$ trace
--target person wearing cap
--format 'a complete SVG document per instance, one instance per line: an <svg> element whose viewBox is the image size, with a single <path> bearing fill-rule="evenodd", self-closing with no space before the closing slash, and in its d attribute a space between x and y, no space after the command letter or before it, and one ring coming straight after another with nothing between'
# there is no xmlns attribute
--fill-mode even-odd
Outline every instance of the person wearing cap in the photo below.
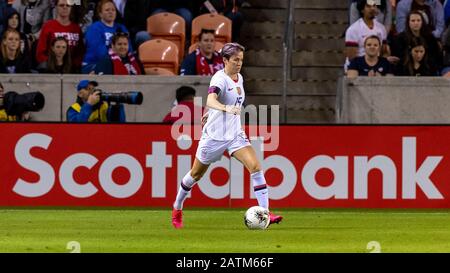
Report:
<svg viewBox="0 0 450 273"><path fill-rule="evenodd" d="M103 123L116 121L121 122L125 122L125 112L122 104L111 106L106 102L100 100L100 90L95 89L98 85L97 81L81 80L77 86L78 95L77 96L77 101L68 108L67 113L67 122L98 122ZM118 116L118 120L112 117Z"/></svg>
<svg viewBox="0 0 450 273"><path fill-rule="evenodd" d="M196 93L195 89L189 86L180 86L176 91L176 99L177 105L175 105L169 113L164 117L163 122L164 123L172 124L176 122L185 124L189 124L200 123L200 119L196 121L195 116L196 110L201 116L205 110L203 106L194 104L194 98Z"/></svg>

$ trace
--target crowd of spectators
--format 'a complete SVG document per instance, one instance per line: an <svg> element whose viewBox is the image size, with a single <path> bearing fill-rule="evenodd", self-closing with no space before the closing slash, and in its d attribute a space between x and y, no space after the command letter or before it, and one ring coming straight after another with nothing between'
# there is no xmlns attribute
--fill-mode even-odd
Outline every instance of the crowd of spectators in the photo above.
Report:
<svg viewBox="0 0 450 273"><path fill-rule="evenodd" d="M345 71L349 77L354 77L359 75L374 76L394 75L399 76L450 76L450 32L449 28L450 20L450 1L436 0L349 0L349 20L350 24L345 35L346 57ZM368 48L365 40L376 36L381 43L377 54L376 63L372 52L366 52ZM385 67L387 61L387 69L392 73L379 73L379 62L383 62ZM372 40L369 44L373 44Z"/></svg>
<svg viewBox="0 0 450 273"><path fill-rule="evenodd" d="M192 1L176 0L81 0L77 1L57 0L16 0L12 1L0 0L0 32L2 39L2 47L0 59L0 73L47 73L139 75L146 74L139 59L138 50L139 46L146 41L152 39L150 32L147 28L147 17L162 12L168 12L177 14L185 20L186 28L185 49L190 48L191 22L195 17L205 13L215 13L224 15L232 20L232 41L238 41L240 29L243 23L243 16L239 9L244 1L240 0L211 1L197 0ZM191 75L198 70L198 75L212 75L203 71L211 65L213 73L221 66L217 64L217 54L207 46L201 40L195 54L201 63L196 63L195 58L186 51L186 61L190 66L188 73L180 74ZM113 44L113 39L116 34L122 35L114 41L119 41L121 48L127 47L127 54L118 52L119 48L118 44ZM209 45L214 43L214 32L212 38L207 35ZM127 34L128 43L122 42L123 33Z"/></svg>
<svg viewBox="0 0 450 273"><path fill-rule="evenodd" d="M239 10L244 0L196 0L192 1L178 0L18 0L11 1L0 0L0 33L1 37L0 64L0 73L88 74L107 75L145 75L145 69L139 57L139 45L153 38L147 24L147 17L163 12L175 13L183 18L185 22L185 49L190 49L192 21L195 17L207 13L220 14L229 18L232 22L232 41L238 42L240 30L244 20L243 14ZM77 93L76 102L67 109L66 117L68 122L125 122L124 106L120 103L109 103L100 100L100 92L95 81L81 80L76 87ZM215 30L203 28L198 36L199 40L182 58L178 74L210 76L225 66L217 50L221 43L215 45ZM192 110L195 91L192 87L182 86L176 90L177 105L173 110L185 106ZM8 116L0 104L0 121L29 120L29 113L24 117ZM172 123L179 119L169 114L163 122ZM194 118L186 115L181 119L188 123ZM0 103L2 103L4 91L0 83Z"/></svg>

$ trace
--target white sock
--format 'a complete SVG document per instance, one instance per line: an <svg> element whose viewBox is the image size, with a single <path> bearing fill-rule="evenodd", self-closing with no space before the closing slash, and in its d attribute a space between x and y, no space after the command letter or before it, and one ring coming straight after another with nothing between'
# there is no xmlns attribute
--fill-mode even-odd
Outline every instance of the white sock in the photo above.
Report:
<svg viewBox="0 0 450 273"><path fill-rule="evenodd" d="M177 194L176 199L173 205L174 209L181 210L183 209L183 204L188 194L197 181L195 181L191 176L189 171L182 180Z"/></svg>
<svg viewBox="0 0 450 273"><path fill-rule="evenodd" d="M255 195L257 199L259 206L269 209L269 200L268 191L265 178L264 177L263 171L262 170L251 174L251 178Z"/></svg>

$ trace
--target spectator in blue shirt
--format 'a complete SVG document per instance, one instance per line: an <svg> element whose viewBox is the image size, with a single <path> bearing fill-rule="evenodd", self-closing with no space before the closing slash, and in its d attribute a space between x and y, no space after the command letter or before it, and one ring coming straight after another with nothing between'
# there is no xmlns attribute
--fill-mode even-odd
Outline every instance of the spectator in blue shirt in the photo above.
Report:
<svg viewBox="0 0 450 273"><path fill-rule="evenodd" d="M381 41L379 37L375 35L371 35L364 40L365 56L356 57L352 59L349 66L348 65L347 77L352 78L359 76L380 76L393 75L393 73L391 65L387 59L383 57L380 57Z"/></svg>
<svg viewBox="0 0 450 273"><path fill-rule="evenodd" d="M444 8L439 0L402 0L397 4L396 13L396 29L398 34L404 31L407 23L406 19L410 11L419 10L423 11L425 15L424 19L426 23L431 29L434 37L440 39L445 27L444 14Z"/></svg>
<svg viewBox="0 0 450 273"><path fill-rule="evenodd" d="M111 0L101 0L97 7L97 10L100 20L92 24L88 29L85 36L86 49L86 53L83 60L82 69L82 73L87 74L95 70L95 65L101 60L108 55L108 51L111 43L111 39L115 33L120 32L128 33L128 31L124 25L115 22L117 11L114 2ZM132 52L131 45L129 51Z"/></svg>

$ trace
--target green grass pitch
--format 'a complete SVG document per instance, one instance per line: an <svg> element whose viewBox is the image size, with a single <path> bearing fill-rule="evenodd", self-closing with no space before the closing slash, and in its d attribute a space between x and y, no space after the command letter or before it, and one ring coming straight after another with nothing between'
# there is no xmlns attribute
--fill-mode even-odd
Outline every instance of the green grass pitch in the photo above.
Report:
<svg viewBox="0 0 450 273"><path fill-rule="evenodd" d="M348 209L332 210L324 209L274 210L286 217L281 223L270 226L268 230L256 231L248 230L243 223L244 209L203 209L199 210L186 208L184 214L185 229L179 230L173 229L170 222L171 211L162 209L156 210L128 209L124 210L88 209L0 209L0 252L70 252L67 244L71 241L79 242L81 252L156 252L160 253L207 252L243 253L250 252L296 252L370 252L367 248L368 243L372 241L378 242L382 252L450 252L450 210L366 210Z"/></svg>

